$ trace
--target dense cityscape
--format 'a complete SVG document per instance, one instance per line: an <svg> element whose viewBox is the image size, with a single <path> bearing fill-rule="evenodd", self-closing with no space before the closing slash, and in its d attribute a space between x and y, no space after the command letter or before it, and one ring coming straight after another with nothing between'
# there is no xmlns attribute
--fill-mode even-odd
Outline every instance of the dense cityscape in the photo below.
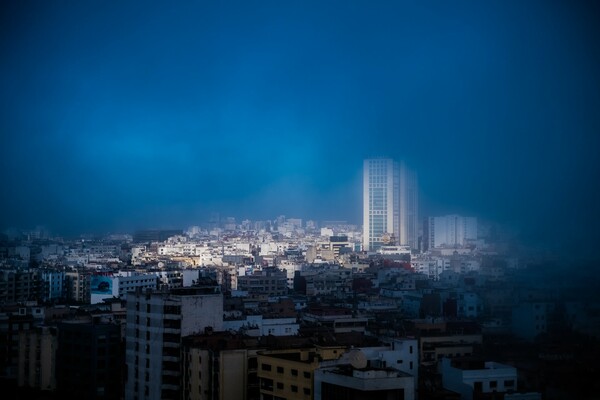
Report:
<svg viewBox="0 0 600 400"><path fill-rule="evenodd" d="M29 231L6 230L0 245L0 370L3 387L17 398L168 399L528 399L596 398L599 387L596 379L600 332L600 302L596 295L597 275L535 251L518 246L510 236L473 217L460 215L420 216L418 206L418 176L402 162L381 158L363 161L363 226L340 221L318 221L280 216L272 220L251 221L213 215L208 222L179 230L154 229L99 237L83 236L70 240L54 237L42 226Z"/></svg>
<svg viewBox="0 0 600 400"><path fill-rule="evenodd" d="M600 2L571 0L419 1L302 0L84 1L4 0L0 6L0 399L85 400L590 400L600 398L600 259L598 251L600 240Z"/></svg>

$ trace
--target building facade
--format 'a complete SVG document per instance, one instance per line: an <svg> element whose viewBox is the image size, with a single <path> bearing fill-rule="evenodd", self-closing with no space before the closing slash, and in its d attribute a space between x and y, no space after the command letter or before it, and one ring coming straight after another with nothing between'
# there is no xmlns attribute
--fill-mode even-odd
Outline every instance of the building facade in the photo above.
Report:
<svg viewBox="0 0 600 400"><path fill-rule="evenodd" d="M266 399L308 400L314 398L314 373L322 361L338 359L346 351L345 347L336 347L283 350L279 351L266 351L258 353L258 376L260 384L260 399Z"/></svg>
<svg viewBox="0 0 600 400"><path fill-rule="evenodd" d="M121 374L122 358L121 326L117 323L94 323L90 320L75 320L58 323L58 342L56 354L56 377L58 396L69 398L102 399L111 399L120 398L122 391Z"/></svg>
<svg viewBox="0 0 600 400"><path fill-rule="evenodd" d="M130 293L127 297L126 357L127 371L127 380L125 388L125 399L181 399L181 345L182 337L210 330L221 331L223 323L223 297L216 282L200 286L174 289L158 292L153 291Z"/></svg>
<svg viewBox="0 0 600 400"><path fill-rule="evenodd" d="M56 379L55 370L56 366L57 330L53 327L42 326L29 330L19 332L18 387L27 387L42 390L56 390Z"/></svg>
<svg viewBox="0 0 600 400"><path fill-rule="evenodd" d="M251 275L247 275L239 276L237 281L238 289L244 291L246 291L251 295L283 296L287 294L287 274L286 272L276 268L266 268L260 271L256 271Z"/></svg>
<svg viewBox="0 0 600 400"><path fill-rule="evenodd" d="M257 373L257 351L256 346L258 340L222 332L212 332L208 334L189 336L184 339L182 345L182 354L183 400L260 400L259 385Z"/></svg>
<svg viewBox="0 0 600 400"><path fill-rule="evenodd" d="M385 158L378 158L364 160L363 167L363 249L367 251L375 251L383 245L407 245L414 249L418 249L418 187L416 174L408 169L404 163Z"/></svg>
<svg viewBox="0 0 600 400"><path fill-rule="evenodd" d="M467 360L462 362L458 360L452 360L448 358L443 358L441 371L443 388L460 394L461 400L471 400L483 397L483 394L497 393L498 396L492 398L504 398L499 395L508 392L513 392L517 390L517 369L511 366L493 362L483 362Z"/></svg>

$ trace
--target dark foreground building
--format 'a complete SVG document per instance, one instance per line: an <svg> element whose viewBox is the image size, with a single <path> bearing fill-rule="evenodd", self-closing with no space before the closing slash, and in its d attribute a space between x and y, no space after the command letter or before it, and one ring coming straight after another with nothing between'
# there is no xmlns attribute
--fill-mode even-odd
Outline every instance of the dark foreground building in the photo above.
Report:
<svg viewBox="0 0 600 400"><path fill-rule="evenodd" d="M117 399L121 397L122 380L123 352L121 339L120 326L114 323L95 323L88 321L61 322L58 326L58 344L56 369L58 398L99 399Z"/></svg>

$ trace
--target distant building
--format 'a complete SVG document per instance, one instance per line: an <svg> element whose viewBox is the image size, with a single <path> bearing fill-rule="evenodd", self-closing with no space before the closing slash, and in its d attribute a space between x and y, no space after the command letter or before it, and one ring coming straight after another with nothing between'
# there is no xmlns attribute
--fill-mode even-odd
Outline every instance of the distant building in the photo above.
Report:
<svg viewBox="0 0 600 400"><path fill-rule="evenodd" d="M232 331L243 333L249 336L266 336L270 335L277 336L286 336L297 335L299 331L299 325L295 317L266 318L261 315L248 315L238 318L228 318L223 321L223 329L232 332Z"/></svg>
<svg viewBox="0 0 600 400"><path fill-rule="evenodd" d="M65 295L67 300L89 304L91 301L91 292L90 288L91 278L91 273L82 271L69 271L65 273Z"/></svg>
<svg viewBox="0 0 600 400"><path fill-rule="evenodd" d="M61 271L57 271L46 269L39 271L40 278L39 279L41 285L40 300L44 302L54 300L61 299L65 297L64 285L65 277L65 273Z"/></svg>
<svg viewBox="0 0 600 400"><path fill-rule="evenodd" d="M477 240L477 218L473 217L465 217L457 215L446 215L448 216L432 217L428 218L426 231L427 233L425 248L430 250L438 248L458 248L466 246L468 242Z"/></svg>
<svg viewBox="0 0 600 400"><path fill-rule="evenodd" d="M272 296L282 296L287 294L287 272L276 268L265 268L255 272L251 275L238 276L238 290L246 291L251 295L259 295L264 294Z"/></svg>
<svg viewBox="0 0 600 400"><path fill-rule="evenodd" d="M0 304L7 304L21 302L38 299L40 289L39 276L36 270L0 270Z"/></svg>
<svg viewBox="0 0 600 400"><path fill-rule="evenodd" d="M152 242L161 242L167 240L169 237L181 235L183 234L183 230L142 230L134 233L133 240L135 243Z"/></svg>
<svg viewBox="0 0 600 400"><path fill-rule="evenodd" d="M408 169L404 163L399 163L391 159L381 158L364 160L363 171L363 248L368 251L374 251L384 245L407 245L414 249L418 249L418 187L416 174Z"/></svg>
<svg viewBox="0 0 600 400"><path fill-rule="evenodd" d="M132 271L120 271L114 274L93 274L90 281L91 301L92 304L102 303L105 299L109 299L115 297L125 299L126 295L137 290L155 289L169 289L183 286L184 274L182 270L159 270L146 272ZM191 275L198 275L198 271L192 271Z"/></svg>
<svg viewBox="0 0 600 400"><path fill-rule="evenodd" d="M359 316L352 315L352 311L348 309L328 307L312 307L303 314L302 319L305 323L328 328L331 331L335 333L360 332L365 332L368 324L368 318Z"/></svg>

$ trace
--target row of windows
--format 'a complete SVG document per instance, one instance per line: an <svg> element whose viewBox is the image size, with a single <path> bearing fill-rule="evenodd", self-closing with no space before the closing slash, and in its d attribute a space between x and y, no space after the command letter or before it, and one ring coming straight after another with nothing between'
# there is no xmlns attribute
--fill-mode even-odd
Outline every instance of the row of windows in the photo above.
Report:
<svg viewBox="0 0 600 400"><path fill-rule="evenodd" d="M268 391L273 391L274 389L273 380L269 379L262 379L261 382L261 389ZM277 390L283 390L286 388L285 387L284 383L280 382L275 382L275 386ZM296 385L290 385L290 388L291 392L296 393L299 391L299 387ZM311 389L307 387L303 387L303 394L306 395L310 395L311 393Z"/></svg>
<svg viewBox="0 0 600 400"><path fill-rule="evenodd" d="M474 390L477 392L481 392L483 388L483 382L474 382ZM513 380L504 380L504 387L507 388L513 388L515 385L515 381ZM499 386L497 381L490 381L489 384L489 388L491 389L495 389Z"/></svg>
<svg viewBox="0 0 600 400"><path fill-rule="evenodd" d="M261 369L265 371L272 371L272 367L270 364L262 363L261 365ZM277 366L276 369L277 373L282 374L285 372L285 368L281 366ZM307 379L311 379L311 373L308 371L303 371L303 377ZM290 372L292 376L298 376L298 369L290 369Z"/></svg>

